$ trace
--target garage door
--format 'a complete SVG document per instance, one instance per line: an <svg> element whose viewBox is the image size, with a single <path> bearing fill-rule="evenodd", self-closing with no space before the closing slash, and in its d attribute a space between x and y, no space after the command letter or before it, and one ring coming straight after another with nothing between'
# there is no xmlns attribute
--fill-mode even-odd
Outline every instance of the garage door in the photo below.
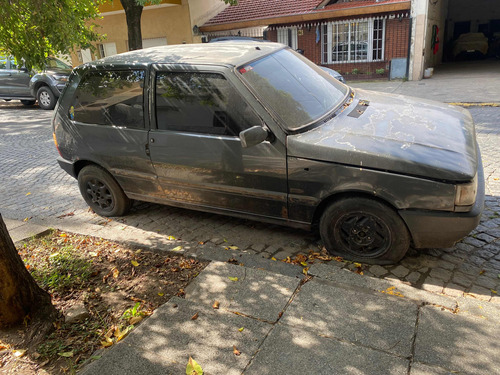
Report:
<svg viewBox="0 0 500 375"><path fill-rule="evenodd" d="M142 44L143 42L143 48L147 48L151 47L167 45L167 41L166 37L161 37L163 38L155 38L143 39Z"/></svg>

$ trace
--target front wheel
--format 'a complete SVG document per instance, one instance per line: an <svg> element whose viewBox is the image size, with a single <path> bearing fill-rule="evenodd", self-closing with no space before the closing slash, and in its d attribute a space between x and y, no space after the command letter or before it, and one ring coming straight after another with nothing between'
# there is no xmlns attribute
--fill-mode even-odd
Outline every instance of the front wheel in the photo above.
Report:
<svg viewBox="0 0 500 375"><path fill-rule="evenodd" d="M78 182L80 191L84 199L94 212L100 215L109 217L116 216L121 216L127 213L133 203L125 194L114 178L105 170L95 165L83 167L78 176Z"/></svg>
<svg viewBox="0 0 500 375"><path fill-rule="evenodd" d="M56 102L56 98L50 88L46 86L43 86L38 89L37 94L38 105L43 109L46 110L52 110L55 106Z"/></svg>
<svg viewBox="0 0 500 375"><path fill-rule="evenodd" d="M351 260L374 264L389 264L398 262L406 253L410 244L410 237L407 227L401 218L393 209L382 203L373 199L352 197L340 200L333 203L326 209L321 218L320 225L320 234L326 248L329 253Z"/></svg>

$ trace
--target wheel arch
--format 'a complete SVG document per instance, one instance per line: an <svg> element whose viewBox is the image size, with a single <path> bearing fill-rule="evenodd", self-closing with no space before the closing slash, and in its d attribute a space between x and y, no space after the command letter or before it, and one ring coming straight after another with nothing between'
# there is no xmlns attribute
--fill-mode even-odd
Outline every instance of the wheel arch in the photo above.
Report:
<svg viewBox="0 0 500 375"><path fill-rule="evenodd" d="M100 168L104 170L110 174L116 182L116 178L110 173L108 169L101 165L95 162L88 160L77 160L74 164L73 168L74 176L74 177L78 179L78 176L82 169L87 166L95 166Z"/></svg>
<svg viewBox="0 0 500 375"><path fill-rule="evenodd" d="M377 201L382 204L393 210L401 219L407 228L411 238L411 232L408 227L404 219L402 218L394 204L385 199L381 197L370 194L364 191L345 191L332 194L324 198L316 208L313 216L312 225L313 227L317 228L320 220L323 213L329 205L340 200L347 198L366 198L371 199Z"/></svg>
<svg viewBox="0 0 500 375"><path fill-rule="evenodd" d="M49 84L46 82L42 80L39 80L35 82L32 87L32 96L36 98L37 97L37 93L39 89L43 86L46 86L50 88Z"/></svg>

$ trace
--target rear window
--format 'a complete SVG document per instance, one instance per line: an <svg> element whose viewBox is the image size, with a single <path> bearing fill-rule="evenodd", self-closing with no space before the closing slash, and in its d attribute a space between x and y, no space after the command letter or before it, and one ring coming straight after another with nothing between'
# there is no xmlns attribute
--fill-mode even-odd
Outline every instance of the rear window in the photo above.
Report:
<svg viewBox="0 0 500 375"><path fill-rule="evenodd" d="M75 92L74 97L68 115L74 121L91 124L138 128L144 128L143 109L143 91L145 71L141 70L94 70L86 73L82 78Z"/></svg>

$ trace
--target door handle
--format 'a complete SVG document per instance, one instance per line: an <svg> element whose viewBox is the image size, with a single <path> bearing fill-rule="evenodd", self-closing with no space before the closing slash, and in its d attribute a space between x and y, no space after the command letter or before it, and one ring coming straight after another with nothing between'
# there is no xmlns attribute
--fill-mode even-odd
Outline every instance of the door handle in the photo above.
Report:
<svg viewBox="0 0 500 375"><path fill-rule="evenodd" d="M155 139L154 138L150 138L150 143L154 143L155 141Z"/></svg>

